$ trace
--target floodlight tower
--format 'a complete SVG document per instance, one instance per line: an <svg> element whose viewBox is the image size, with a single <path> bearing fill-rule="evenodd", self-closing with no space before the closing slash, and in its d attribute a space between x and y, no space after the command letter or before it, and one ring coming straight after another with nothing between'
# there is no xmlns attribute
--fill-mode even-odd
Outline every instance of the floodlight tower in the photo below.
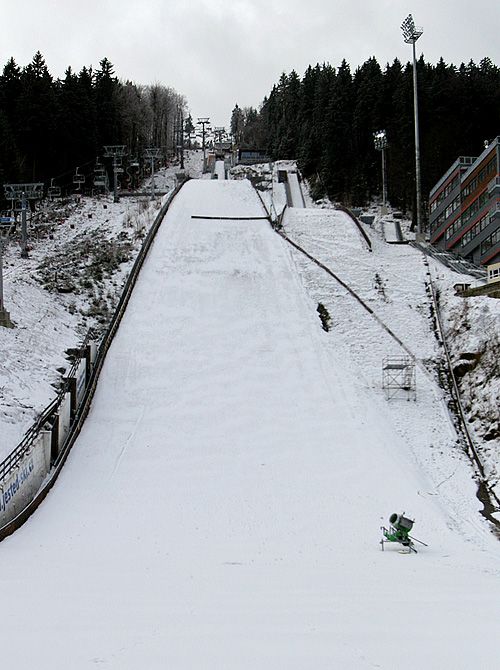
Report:
<svg viewBox="0 0 500 670"><path fill-rule="evenodd" d="M105 145L104 148L104 157L110 158L109 157L113 158L114 189L114 201L115 203L119 202L118 189L118 174L124 171L121 167L121 158L125 155L126 151L126 145Z"/></svg>
<svg viewBox="0 0 500 670"><path fill-rule="evenodd" d="M151 200L155 200L155 192L154 171L154 163L155 159L159 157L162 148L156 147L149 147L145 149L144 158L151 160Z"/></svg>
<svg viewBox="0 0 500 670"><path fill-rule="evenodd" d="M381 151L382 163L382 213L383 215L387 214L387 192L386 173L385 150L388 145L386 130L380 130L373 133L375 149Z"/></svg>
<svg viewBox="0 0 500 670"><path fill-rule="evenodd" d="M209 117L203 117L198 119L197 123L202 126L202 138L203 160L203 170L205 173L206 165L206 147L205 143L206 131L206 125L208 127L209 121Z"/></svg>
<svg viewBox="0 0 500 670"><path fill-rule="evenodd" d="M415 26L414 20L411 13L402 23L401 28L403 32L404 41L409 44L412 44L413 62L413 83L414 105L415 146L416 180L416 196L417 218L417 241L423 241L425 238L422 222L422 212L421 181L420 158L419 127L418 112L417 77L416 49L415 44L418 39L423 33L423 28Z"/></svg>

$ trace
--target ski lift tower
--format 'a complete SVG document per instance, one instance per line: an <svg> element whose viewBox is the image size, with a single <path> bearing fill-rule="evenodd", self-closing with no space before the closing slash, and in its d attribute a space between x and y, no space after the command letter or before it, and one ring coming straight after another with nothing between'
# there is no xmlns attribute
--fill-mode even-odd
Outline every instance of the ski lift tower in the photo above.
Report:
<svg viewBox="0 0 500 670"><path fill-rule="evenodd" d="M385 391L387 400L398 398L403 398L416 401L416 377L415 360L407 356L399 357L387 357L383 359L382 374L382 387Z"/></svg>
<svg viewBox="0 0 500 670"><path fill-rule="evenodd" d="M161 147L149 147L145 149L144 158L151 160L151 200L155 200L155 193L154 170L154 164L155 160L160 156L161 151Z"/></svg>
<svg viewBox="0 0 500 670"><path fill-rule="evenodd" d="M178 107L176 119L174 123L174 127L173 131L174 135L175 154L180 160L180 169L184 171L184 117L183 112L181 107Z"/></svg>
<svg viewBox="0 0 500 670"><path fill-rule="evenodd" d="M202 117L197 119L197 124L202 126L202 138L203 160L203 172L207 171L206 170L206 142L205 144L206 132L210 129L209 122L210 122L209 117Z"/></svg>
<svg viewBox="0 0 500 670"><path fill-rule="evenodd" d="M10 319L10 314L5 308L3 290L3 259L4 249L3 230L4 224L9 224L14 221L13 217L0 217L0 224L3 224L0 228L0 327L12 328L13 325Z"/></svg>
<svg viewBox="0 0 500 670"><path fill-rule="evenodd" d="M21 211L21 258L28 258L27 237L27 204L29 200L39 200L43 198L43 183L20 183L18 184L4 184L5 198L11 201L11 208L13 212Z"/></svg>
<svg viewBox="0 0 500 670"><path fill-rule="evenodd" d="M126 145L106 145L104 148L104 157L109 158L113 158L114 191L114 201L115 203L119 202L118 189L118 174L123 172L123 168L121 166L122 159L126 152Z"/></svg>

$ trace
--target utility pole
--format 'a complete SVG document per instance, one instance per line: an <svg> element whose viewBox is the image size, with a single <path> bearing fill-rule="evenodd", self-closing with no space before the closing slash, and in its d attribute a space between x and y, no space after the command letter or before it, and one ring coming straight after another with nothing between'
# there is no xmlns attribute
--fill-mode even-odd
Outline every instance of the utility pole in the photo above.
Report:
<svg viewBox="0 0 500 670"><path fill-rule="evenodd" d="M104 148L104 157L109 158L113 158L114 191L114 201L115 203L119 202L118 187L118 174L123 173L123 169L121 166L121 161L126 152L126 145L106 145Z"/></svg>
<svg viewBox="0 0 500 670"><path fill-rule="evenodd" d="M401 26L405 43L412 44L413 64L413 86L414 108L415 146L416 180L416 197L417 219L417 229L416 238L417 242L421 242L425 240L425 233L423 229L422 218L421 176L420 159L419 125L418 110L417 75L416 49L415 45L417 40L423 33L422 27L416 27L412 15L410 13Z"/></svg>
<svg viewBox="0 0 500 670"><path fill-rule="evenodd" d="M203 160L203 172L207 171L206 170L206 146L205 142L206 132L206 125L209 129L209 117L203 117L198 119L197 123L202 126L202 138Z"/></svg>
<svg viewBox="0 0 500 670"><path fill-rule="evenodd" d="M385 150L388 145L386 132L385 130L376 131L374 134L373 133L375 149L381 151L382 163L382 215L387 214L387 192L386 173Z"/></svg>
<svg viewBox="0 0 500 670"><path fill-rule="evenodd" d="M144 158L151 160L151 200L155 200L155 192L154 171L154 165L155 159L159 157L161 149L158 147L149 147L145 149Z"/></svg>

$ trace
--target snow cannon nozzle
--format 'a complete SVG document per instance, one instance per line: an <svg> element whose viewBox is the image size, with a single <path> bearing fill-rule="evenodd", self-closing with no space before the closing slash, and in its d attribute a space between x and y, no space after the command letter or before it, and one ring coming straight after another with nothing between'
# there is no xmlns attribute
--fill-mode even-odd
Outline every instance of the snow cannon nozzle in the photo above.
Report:
<svg viewBox="0 0 500 670"><path fill-rule="evenodd" d="M400 514L393 513L389 519L390 524L397 530L401 531L407 534L413 529L414 521L404 516L404 513Z"/></svg>

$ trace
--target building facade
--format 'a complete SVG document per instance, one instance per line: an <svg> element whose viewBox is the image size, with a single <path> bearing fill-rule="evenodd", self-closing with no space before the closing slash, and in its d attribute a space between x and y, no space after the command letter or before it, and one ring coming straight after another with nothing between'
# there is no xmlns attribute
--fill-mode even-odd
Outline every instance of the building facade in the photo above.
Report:
<svg viewBox="0 0 500 670"><path fill-rule="evenodd" d="M429 216L430 240L433 245L460 255L478 265L486 266L500 261L500 136L487 146L479 157L459 157L433 188L429 198Z"/></svg>

